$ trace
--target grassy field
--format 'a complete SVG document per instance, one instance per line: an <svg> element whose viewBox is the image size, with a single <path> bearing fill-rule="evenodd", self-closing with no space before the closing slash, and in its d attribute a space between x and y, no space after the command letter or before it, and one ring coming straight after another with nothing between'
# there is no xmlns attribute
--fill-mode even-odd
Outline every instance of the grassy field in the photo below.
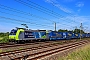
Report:
<svg viewBox="0 0 90 60"><path fill-rule="evenodd" d="M4 39L2 38L4 37L0 37L0 40Z"/></svg>
<svg viewBox="0 0 90 60"><path fill-rule="evenodd" d="M0 37L0 41L1 40L4 38Z"/></svg>
<svg viewBox="0 0 90 60"><path fill-rule="evenodd" d="M7 43L8 41L8 36L3 36L5 37L0 37L0 43Z"/></svg>
<svg viewBox="0 0 90 60"><path fill-rule="evenodd" d="M67 55L69 56L64 57L60 57L59 60L90 60L90 44L89 44L85 46L80 48L80 49L75 50L75 51L69 54Z"/></svg>

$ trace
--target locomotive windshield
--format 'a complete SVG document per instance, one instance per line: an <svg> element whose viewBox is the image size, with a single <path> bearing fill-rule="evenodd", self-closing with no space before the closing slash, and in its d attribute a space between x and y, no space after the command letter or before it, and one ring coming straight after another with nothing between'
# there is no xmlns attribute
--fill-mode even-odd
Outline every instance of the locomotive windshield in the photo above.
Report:
<svg viewBox="0 0 90 60"><path fill-rule="evenodd" d="M10 35L16 35L17 30L11 30Z"/></svg>

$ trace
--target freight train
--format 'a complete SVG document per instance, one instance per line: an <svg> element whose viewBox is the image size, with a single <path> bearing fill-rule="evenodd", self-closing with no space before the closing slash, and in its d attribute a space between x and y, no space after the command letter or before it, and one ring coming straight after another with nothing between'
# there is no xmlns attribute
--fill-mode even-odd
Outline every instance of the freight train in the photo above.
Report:
<svg viewBox="0 0 90 60"><path fill-rule="evenodd" d="M66 39L67 40L81 38L79 37L84 38L90 37L90 33L86 33L82 34L78 33L74 33L70 31L71 32L60 32L54 31L48 30L50 31L42 30L34 30L22 28L18 28L16 29L12 29L9 35L9 41L12 42L16 42L16 43L20 42L33 41L39 41L52 40L65 40Z"/></svg>

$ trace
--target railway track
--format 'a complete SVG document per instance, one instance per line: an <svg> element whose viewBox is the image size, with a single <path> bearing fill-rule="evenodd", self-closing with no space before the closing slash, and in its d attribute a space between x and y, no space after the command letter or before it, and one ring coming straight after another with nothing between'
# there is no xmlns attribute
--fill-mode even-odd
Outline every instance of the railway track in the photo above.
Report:
<svg viewBox="0 0 90 60"><path fill-rule="evenodd" d="M50 56L51 55L61 52L67 51L68 50L73 49L86 44L86 43L90 43L89 42L88 40L83 41L85 40L73 43L65 44L64 45L56 44L45 45L43 46L33 47L21 50L16 50L8 52L1 53L0 55L0 59L3 60L7 59L8 60L23 60L21 59L28 60L32 60L43 59Z"/></svg>
<svg viewBox="0 0 90 60"><path fill-rule="evenodd" d="M51 41L39 42L35 42L22 44L18 44L6 43L7 44L3 43L5 44L2 43L0 44L0 48L4 48L13 47L21 46L32 45L38 44L42 44L49 43L47 44L51 43L50 44L54 43L63 42L63 44L66 40L65 41L61 40L62 41ZM75 41L74 39L73 41Z"/></svg>
<svg viewBox="0 0 90 60"><path fill-rule="evenodd" d="M4 48L13 47L20 46L31 45L40 44L49 43L53 43L49 41L46 42L35 42L22 44L18 44L6 43L7 44L3 43L5 44L0 44L0 48Z"/></svg>

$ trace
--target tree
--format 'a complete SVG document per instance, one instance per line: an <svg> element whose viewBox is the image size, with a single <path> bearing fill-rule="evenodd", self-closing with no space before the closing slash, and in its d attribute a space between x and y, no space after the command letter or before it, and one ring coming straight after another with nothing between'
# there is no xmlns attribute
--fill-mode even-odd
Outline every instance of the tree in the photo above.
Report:
<svg viewBox="0 0 90 60"><path fill-rule="evenodd" d="M68 30L67 29L65 30L59 29L58 32L67 32Z"/></svg>
<svg viewBox="0 0 90 60"><path fill-rule="evenodd" d="M0 34L0 37L9 36L9 32L3 33L2 31Z"/></svg>
<svg viewBox="0 0 90 60"><path fill-rule="evenodd" d="M74 33L80 33L81 30L81 33L86 33L82 30L78 29L74 29Z"/></svg>

